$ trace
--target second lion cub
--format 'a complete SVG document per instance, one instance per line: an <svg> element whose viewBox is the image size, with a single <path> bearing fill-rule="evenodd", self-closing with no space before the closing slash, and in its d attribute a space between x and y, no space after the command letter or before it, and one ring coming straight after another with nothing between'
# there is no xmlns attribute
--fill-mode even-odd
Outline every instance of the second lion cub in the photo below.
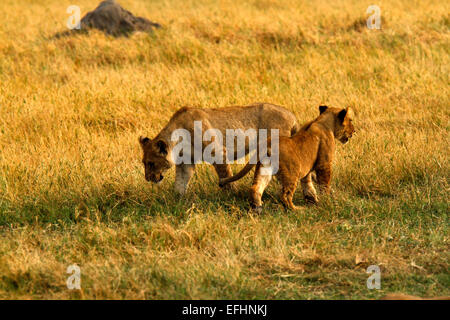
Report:
<svg viewBox="0 0 450 320"><path fill-rule="evenodd" d="M343 109L319 106L320 115L314 120L305 124L300 131L291 137L279 137L279 169L275 174L282 185L282 192L281 199L284 205L294 210L298 208L291 202L299 180L301 181L306 201L315 203L319 200L312 182L311 173L315 171L320 189L326 193L330 193L331 167L335 149L335 138L344 144L350 139L355 131L352 122L353 111L349 108ZM267 174L271 167L271 163L263 164L259 161L255 164L248 163L237 175L219 180L221 186L241 178L245 175L256 165L255 173L251 193L252 207L259 213L262 209L262 194L272 178L272 174ZM268 154L272 151L269 146Z"/></svg>

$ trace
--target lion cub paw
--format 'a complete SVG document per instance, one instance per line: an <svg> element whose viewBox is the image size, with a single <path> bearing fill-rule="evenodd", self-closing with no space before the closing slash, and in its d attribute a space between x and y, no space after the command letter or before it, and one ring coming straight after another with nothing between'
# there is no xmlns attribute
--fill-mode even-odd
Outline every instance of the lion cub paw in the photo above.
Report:
<svg viewBox="0 0 450 320"><path fill-rule="evenodd" d="M262 213L262 206L256 206L252 205L249 211L249 213L260 214Z"/></svg>
<svg viewBox="0 0 450 320"><path fill-rule="evenodd" d="M301 209L301 207L293 205L294 206L290 206L287 208L293 211L297 211Z"/></svg>
<svg viewBox="0 0 450 320"><path fill-rule="evenodd" d="M306 195L304 196L305 202L309 205L314 205L318 204L319 201L318 200L317 196Z"/></svg>

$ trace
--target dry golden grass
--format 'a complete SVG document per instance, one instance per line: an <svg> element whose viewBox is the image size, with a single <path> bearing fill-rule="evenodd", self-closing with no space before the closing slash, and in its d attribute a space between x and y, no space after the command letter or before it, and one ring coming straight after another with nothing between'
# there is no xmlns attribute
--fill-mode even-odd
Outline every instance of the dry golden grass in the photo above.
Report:
<svg viewBox="0 0 450 320"><path fill-rule="evenodd" d="M56 39L51 36L65 29L67 3L53 0L3 0L0 33L0 298L128 298L132 299L213 298L270 299L289 298L376 298L393 291L419 295L448 295L450 286L448 233L449 159L449 19L450 5L444 1L379 1L383 19L382 30L370 31L365 26L367 3L363 1L143 1L119 0L126 9L165 25L153 35L136 34L129 38L110 38L99 32ZM356 127L359 134L347 145L338 147L333 180L334 194L316 207L305 207L298 213L284 212L277 200L278 184L272 183L265 198L266 214L252 217L246 213L249 178L240 183L238 194L220 192L214 170L204 165L197 172L188 195L183 200L172 194L173 171L159 188L145 182L137 138L140 134L155 135L178 108L184 105L211 107L250 103L262 100L288 107L302 123L318 115L317 105L352 106L357 112ZM82 268L82 291L66 289L66 267L75 262ZM367 290L365 268L376 263L382 268L382 290ZM76 0L84 14L95 6L94 1ZM294 201L302 204L300 191Z"/></svg>

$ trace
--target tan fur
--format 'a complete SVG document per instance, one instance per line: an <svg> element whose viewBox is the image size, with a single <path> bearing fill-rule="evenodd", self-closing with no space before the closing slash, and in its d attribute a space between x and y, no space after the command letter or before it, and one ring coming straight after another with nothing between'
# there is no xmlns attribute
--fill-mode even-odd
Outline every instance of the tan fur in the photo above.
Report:
<svg viewBox="0 0 450 320"><path fill-rule="evenodd" d="M330 193L331 167L335 151L335 138L345 144L355 131L352 122L353 112L349 109L329 108L321 105L319 117L303 126L298 133L291 137L279 137L279 168L276 176L283 186L281 198L284 205L292 209L297 209L292 200L299 180L301 180L304 196L308 202L317 203L318 199L312 180L313 171L315 171L320 190L326 193ZM251 197L252 205L260 212L262 203L261 198L270 178L262 174L263 166L259 161L256 166L254 180L251 189ZM234 176L219 180L222 186L241 178L256 165L247 164L241 171ZM271 150L269 141L269 152Z"/></svg>
<svg viewBox="0 0 450 320"><path fill-rule="evenodd" d="M165 171L174 165L172 157L171 150L178 142L171 142L171 133L177 129L187 129L191 135L191 155L194 155L194 121L202 121L202 133L211 128L219 130L223 136L223 158L227 157L226 143L225 138L227 129L240 129L244 131L250 129L279 129L280 136L290 136L297 132L300 128L294 115L286 109L280 106L264 103L260 103L247 106L235 106L213 109L204 109L189 107L183 107L174 114L168 123L154 139L140 137L139 141L143 150L143 163L145 167L145 176L147 181L160 182ZM182 194L186 192L189 181L195 171L195 165L181 164L176 166L176 173L175 190ZM232 176L231 166L223 161L223 164L213 164L219 177L223 178ZM242 146L248 154L248 139L246 139L246 146ZM237 156L237 146L235 140L235 149L234 160ZM203 142L202 151L206 146L212 142Z"/></svg>

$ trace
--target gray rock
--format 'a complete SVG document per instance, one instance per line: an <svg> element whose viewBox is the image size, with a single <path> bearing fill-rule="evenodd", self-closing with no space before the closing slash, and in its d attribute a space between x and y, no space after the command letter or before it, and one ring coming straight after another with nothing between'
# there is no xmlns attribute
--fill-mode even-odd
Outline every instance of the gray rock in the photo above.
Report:
<svg viewBox="0 0 450 320"><path fill-rule="evenodd" d="M161 25L142 17L137 17L128 11L124 9L114 0L107 0L101 2L96 9L86 14L80 21L81 30L87 30L93 28L101 30L106 33L113 36L119 36L123 35L126 36L135 31L140 31L151 32L155 28L160 28Z"/></svg>

